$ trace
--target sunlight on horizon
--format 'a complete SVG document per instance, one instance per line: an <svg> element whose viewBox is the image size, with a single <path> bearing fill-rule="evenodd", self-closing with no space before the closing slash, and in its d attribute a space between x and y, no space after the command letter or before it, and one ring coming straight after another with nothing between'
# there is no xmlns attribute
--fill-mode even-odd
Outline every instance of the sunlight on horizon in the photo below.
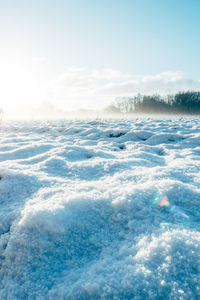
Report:
<svg viewBox="0 0 200 300"><path fill-rule="evenodd" d="M96 97L97 104L93 99L90 90L87 86L80 90L76 83L76 78L74 78L74 82L66 82L66 86L57 82L59 77L54 71L54 68L50 69L46 60L41 57L32 57L28 56L28 53L15 53L14 51L7 53L2 53L0 57L0 80L1 84L0 95L0 108L3 109L4 115L8 117L22 117L26 115L43 114L51 114L54 112L58 114L60 113L84 109L95 109L97 106L102 108L101 101L101 97ZM75 68L68 69L73 73ZM69 80L73 81L73 78Z"/></svg>
<svg viewBox="0 0 200 300"><path fill-rule="evenodd" d="M23 57L23 53L21 56L12 54L7 55L5 54L1 56L0 61L0 79L1 83L0 96L0 106L7 112L17 111L15 110L29 105L33 105L37 103L42 92L42 87L40 81L39 75L34 68L31 62L27 57Z"/></svg>

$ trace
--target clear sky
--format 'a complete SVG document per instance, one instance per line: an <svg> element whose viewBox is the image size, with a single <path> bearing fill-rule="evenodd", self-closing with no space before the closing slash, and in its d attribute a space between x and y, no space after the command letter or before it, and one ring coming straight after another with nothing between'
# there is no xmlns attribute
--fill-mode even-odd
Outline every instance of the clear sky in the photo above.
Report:
<svg viewBox="0 0 200 300"><path fill-rule="evenodd" d="M192 89L200 89L200 62L199 58L200 48L200 0L70 0L0 0L0 106L10 109L22 105L38 105L43 101L48 101L66 108L73 109L80 107L92 107L104 105L109 101L118 96L130 96L138 92L149 93L172 93L177 90Z"/></svg>

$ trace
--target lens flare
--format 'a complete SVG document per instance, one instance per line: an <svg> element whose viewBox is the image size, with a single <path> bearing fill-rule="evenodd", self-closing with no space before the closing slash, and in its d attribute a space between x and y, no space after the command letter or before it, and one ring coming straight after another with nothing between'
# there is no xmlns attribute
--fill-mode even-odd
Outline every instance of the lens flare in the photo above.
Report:
<svg viewBox="0 0 200 300"><path fill-rule="evenodd" d="M154 198L153 200L153 204L156 204L161 207L169 207L169 212L174 214L178 216L180 216L184 218L189 219L189 216L182 210L177 206L173 204L172 205L165 194L165 196L161 195L163 194L157 193Z"/></svg>

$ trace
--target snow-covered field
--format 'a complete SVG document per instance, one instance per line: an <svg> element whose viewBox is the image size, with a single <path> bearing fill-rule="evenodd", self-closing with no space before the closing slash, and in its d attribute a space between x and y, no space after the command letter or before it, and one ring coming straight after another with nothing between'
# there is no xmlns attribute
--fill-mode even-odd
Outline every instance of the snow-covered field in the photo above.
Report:
<svg viewBox="0 0 200 300"><path fill-rule="evenodd" d="M0 129L0 293L0 299L161 299L200 299L200 130L200 118L170 119L154 119L140 118L125 120L103 120L83 121L79 120L57 121L26 121L4 122Z"/></svg>

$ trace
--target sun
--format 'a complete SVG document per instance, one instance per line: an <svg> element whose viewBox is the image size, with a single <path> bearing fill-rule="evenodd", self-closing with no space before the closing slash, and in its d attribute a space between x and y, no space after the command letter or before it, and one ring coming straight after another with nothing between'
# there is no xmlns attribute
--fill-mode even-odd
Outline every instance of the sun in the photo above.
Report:
<svg viewBox="0 0 200 300"><path fill-rule="evenodd" d="M37 70L35 66L30 58L24 55L14 54L7 54L1 55L0 60L0 106L4 111L8 113L17 114L21 109L23 107L37 103L41 93L41 84L39 76L40 71L37 67Z"/></svg>

